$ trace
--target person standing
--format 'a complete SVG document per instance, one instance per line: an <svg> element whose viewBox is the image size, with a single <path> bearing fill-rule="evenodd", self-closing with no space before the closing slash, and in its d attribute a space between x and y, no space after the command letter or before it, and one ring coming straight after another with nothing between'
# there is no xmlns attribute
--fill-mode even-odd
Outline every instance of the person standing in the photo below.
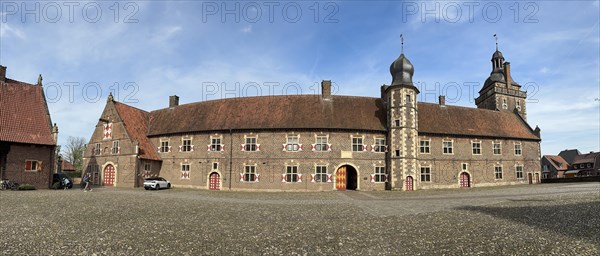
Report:
<svg viewBox="0 0 600 256"><path fill-rule="evenodd" d="M85 182L84 192L91 191L93 190L90 187L90 181L91 177L90 173L87 173L84 177L83 181Z"/></svg>

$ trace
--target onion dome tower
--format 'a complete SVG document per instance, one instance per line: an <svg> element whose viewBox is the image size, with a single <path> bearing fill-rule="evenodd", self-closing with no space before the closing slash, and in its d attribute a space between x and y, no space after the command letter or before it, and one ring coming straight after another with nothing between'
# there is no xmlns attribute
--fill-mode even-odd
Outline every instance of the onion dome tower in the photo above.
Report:
<svg viewBox="0 0 600 256"><path fill-rule="evenodd" d="M401 43L402 47L400 56L390 65L390 73L392 77L392 81L390 85L382 85L381 90L382 98L386 105L388 134L387 138L388 150L386 160L388 179L387 187L390 189L401 190L412 190L418 187L417 159L418 141L418 120L417 97L419 90L414 85L412 79L414 72L414 67L403 52L403 38L401 34Z"/></svg>

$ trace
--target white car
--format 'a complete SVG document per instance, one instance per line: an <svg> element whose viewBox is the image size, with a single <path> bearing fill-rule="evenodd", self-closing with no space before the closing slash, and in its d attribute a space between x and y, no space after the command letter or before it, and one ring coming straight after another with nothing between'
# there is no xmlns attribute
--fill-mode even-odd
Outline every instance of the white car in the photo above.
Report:
<svg viewBox="0 0 600 256"><path fill-rule="evenodd" d="M147 190L152 188L157 190L163 188L171 188L171 183L167 180L161 177L154 177L150 178L146 178L144 181L144 188Z"/></svg>

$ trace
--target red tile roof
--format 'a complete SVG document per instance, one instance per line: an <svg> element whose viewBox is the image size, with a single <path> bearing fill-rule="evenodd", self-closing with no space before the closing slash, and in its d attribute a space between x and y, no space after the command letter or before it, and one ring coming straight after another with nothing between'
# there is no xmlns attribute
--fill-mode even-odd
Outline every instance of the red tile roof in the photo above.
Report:
<svg viewBox="0 0 600 256"><path fill-rule="evenodd" d="M386 131L386 116L384 102L379 98L340 96L332 96L330 100L325 100L319 95L289 95L280 96L249 97L207 101L182 105L150 112L149 136L183 133L224 130L285 129L326 129ZM523 139L539 140L530 127L516 114L508 112L425 103L418 103L419 115L419 133Z"/></svg>
<svg viewBox="0 0 600 256"><path fill-rule="evenodd" d="M43 92L43 87L9 79L4 82L0 81L0 141L44 145L56 145L51 132L51 123L46 104Z"/></svg>
<svg viewBox="0 0 600 256"><path fill-rule="evenodd" d="M114 104L117 111L123 122L127 132L131 140L139 142L139 157L143 159L156 160L161 160L156 151L155 148L146 135L147 135L148 131L148 112L115 101Z"/></svg>
<svg viewBox="0 0 600 256"><path fill-rule="evenodd" d="M553 165L556 170L560 171L564 171L568 170L568 164L561 156L553 155L544 155L544 157L548 159L551 164Z"/></svg>
<svg viewBox="0 0 600 256"><path fill-rule="evenodd" d="M541 140L533 132L529 125L515 113L483 109L443 105L420 102L418 106L418 115L419 120L418 127L419 134L424 133L446 135L493 137L520 139Z"/></svg>
<svg viewBox="0 0 600 256"><path fill-rule="evenodd" d="M149 135L157 135L206 131L252 129L334 129L357 130L386 131L384 106L380 99L363 97L339 96L332 96L330 100L324 100L320 95L295 95L291 96L269 96L234 98L193 103L154 111L150 112L150 128Z"/></svg>
<svg viewBox="0 0 600 256"><path fill-rule="evenodd" d="M595 162L596 157L600 156L600 152L590 152L592 153L578 155L574 157L573 162L572 164L591 163Z"/></svg>
<svg viewBox="0 0 600 256"><path fill-rule="evenodd" d="M66 171L75 171L75 168L73 164L65 160L62 161L61 170Z"/></svg>

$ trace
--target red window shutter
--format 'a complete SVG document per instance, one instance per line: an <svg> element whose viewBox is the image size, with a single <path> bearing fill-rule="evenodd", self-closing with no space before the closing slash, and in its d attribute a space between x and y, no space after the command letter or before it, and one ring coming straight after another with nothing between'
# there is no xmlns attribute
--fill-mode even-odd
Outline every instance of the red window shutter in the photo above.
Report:
<svg viewBox="0 0 600 256"><path fill-rule="evenodd" d="M191 151L194 151L194 145L191 145Z"/></svg>
<svg viewBox="0 0 600 256"><path fill-rule="evenodd" d="M172 146L169 146L168 148L168 152L171 152L172 148Z"/></svg>
<svg viewBox="0 0 600 256"><path fill-rule="evenodd" d="M332 174L327 174L327 182L330 183L332 182Z"/></svg>
<svg viewBox="0 0 600 256"><path fill-rule="evenodd" d="M282 151L286 151L286 148L287 144L282 144Z"/></svg>
<svg viewBox="0 0 600 256"><path fill-rule="evenodd" d="M25 160L25 170L31 170L32 165L31 161L27 160L26 162Z"/></svg>
<svg viewBox="0 0 600 256"><path fill-rule="evenodd" d="M315 182L315 174L311 174L310 176L311 180L310 182Z"/></svg>
<svg viewBox="0 0 600 256"><path fill-rule="evenodd" d="M207 151L211 151L211 145L207 145Z"/></svg>
<svg viewBox="0 0 600 256"><path fill-rule="evenodd" d="M302 182L302 174L297 174L298 178L298 181L296 182Z"/></svg>
<svg viewBox="0 0 600 256"><path fill-rule="evenodd" d="M260 144L256 144L256 151L260 151Z"/></svg>
<svg viewBox="0 0 600 256"><path fill-rule="evenodd" d="M303 144L298 144L299 146L299 151L303 151Z"/></svg>
<svg viewBox="0 0 600 256"><path fill-rule="evenodd" d="M181 144L178 148L179 152L182 152L183 145L182 147Z"/></svg>
<svg viewBox="0 0 600 256"><path fill-rule="evenodd" d="M363 151L367 151L368 150L367 147L369 145L363 144Z"/></svg>
<svg viewBox="0 0 600 256"><path fill-rule="evenodd" d="M282 182L285 183L286 183L286 174L282 174Z"/></svg>
<svg viewBox="0 0 600 256"><path fill-rule="evenodd" d="M374 152L375 152L375 145L371 145L371 151Z"/></svg>
<svg viewBox="0 0 600 256"><path fill-rule="evenodd" d="M316 144L311 144L311 151L315 151L316 147Z"/></svg>
<svg viewBox="0 0 600 256"><path fill-rule="evenodd" d="M121 147L118 147L117 150L117 154L120 154L121 152Z"/></svg>
<svg viewBox="0 0 600 256"><path fill-rule="evenodd" d="M240 182L243 182L244 180L244 173L240 173Z"/></svg>
<svg viewBox="0 0 600 256"><path fill-rule="evenodd" d="M332 151L332 144L328 144L327 150L330 151Z"/></svg>
<svg viewBox="0 0 600 256"><path fill-rule="evenodd" d="M388 174L385 174L385 182L388 182Z"/></svg>
<svg viewBox="0 0 600 256"><path fill-rule="evenodd" d="M224 151L225 149L225 145L223 144L221 144L221 150L219 151Z"/></svg>
<svg viewBox="0 0 600 256"><path fill-rule="evenodd" d="M372 174L370 176L370 182L375 182L375 176L376 175Z"/></svg>
<svg viewBox="0 0 600 256"><path fill-rule="evenodd" d="M157 147L157 152L161 153L159 152L161 152L161 147Z"/></svg>
<svg viewBox="0 0 600 256"><path fill-rule="evenodd" d="M37 171L41 171L42 169L42 161L37 161Z"/></svg>
<svg viewBox="0 0 600 256"><path fill-rule="evenodd" d="M260 174L255 174L255 182L259 182L260 180Z"/></svg>
<svg viewBox="0 0 600 256"><path fill-rule="evenodd" d="M245 144L241 144L240 150L243 151L245 151Z"/></svg>

